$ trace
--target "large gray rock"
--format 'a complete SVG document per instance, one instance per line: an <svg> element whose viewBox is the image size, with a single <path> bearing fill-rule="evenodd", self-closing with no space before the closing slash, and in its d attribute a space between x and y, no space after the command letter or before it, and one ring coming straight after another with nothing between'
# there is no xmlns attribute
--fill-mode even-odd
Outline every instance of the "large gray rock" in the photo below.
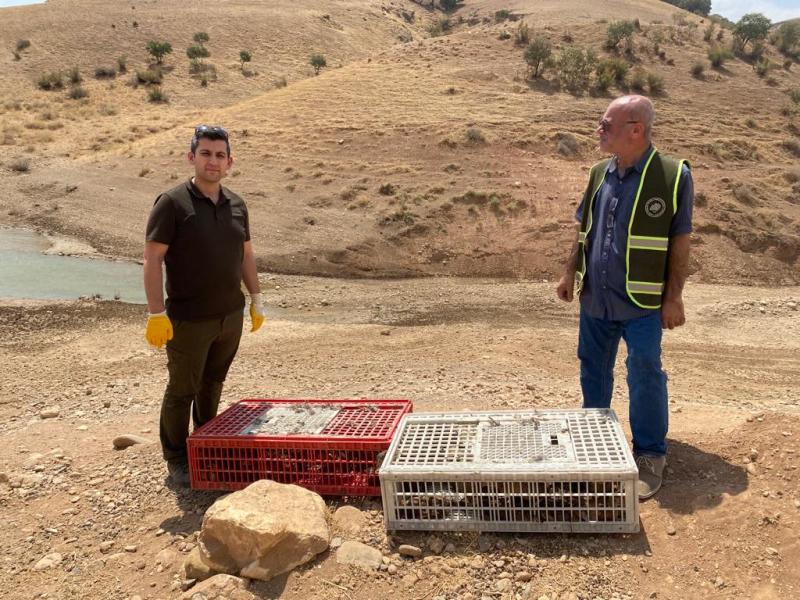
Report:
<svg viewBox="0 0 800 600"><path fill-rule="evenodd" d="M307 562L327 549L330 537L326 516L326 505L318 494L297 486L281 484L267 480L262 480L218 500L206 511L199 539L199 545L202 561L212 569L221 573L236 574L253 579L267 580Z"/></svg>
<svg viewBox="0 0 800 600"><path fill-rule="evenodd" d="M246 580L226 574L221 574L210 578L196 585L186 592L182 594L181 600L254 600L257 598L247 590L249 584Z"/></svg>
<svg viewBox="0 0 800 600"><path fill-rule="evenodd" d="M383 557L380 551L360 542L349 540L343 543L336 552L336 563L356 566L366 570L376 570L381 566Z"/></svg>

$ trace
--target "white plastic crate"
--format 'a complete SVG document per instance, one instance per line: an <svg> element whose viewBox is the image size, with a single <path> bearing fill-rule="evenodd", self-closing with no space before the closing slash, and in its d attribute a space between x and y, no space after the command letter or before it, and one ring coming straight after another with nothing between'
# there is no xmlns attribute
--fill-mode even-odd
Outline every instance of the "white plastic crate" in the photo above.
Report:
<svg viewBox="0 0 800 600"><path fill-rule="evenodd" d="M639 509L637 491L638 470L615 413L609 409L573 409L461 413L417 413L404 416L379 472L386 525L388 530L459 530L534 532L635 532L639 530Z"/></svg>

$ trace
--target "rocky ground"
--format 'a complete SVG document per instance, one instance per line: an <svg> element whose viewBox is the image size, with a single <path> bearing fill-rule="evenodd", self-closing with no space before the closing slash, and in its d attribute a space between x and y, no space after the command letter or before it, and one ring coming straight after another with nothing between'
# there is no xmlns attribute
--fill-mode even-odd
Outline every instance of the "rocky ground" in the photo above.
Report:
<svg viewBox="0 0 800 600"><path fill-rule="evenodd" d="M800 370L798 288L768 289L693 285L687 290L688 325L665 335L665 363L671 379L671 444L666 486L655 500L642 504L640 533L632 535L385 533L380 499L328 498L333 540L331 549L303 567L268 583L254 582L249 590L259 598L423 599L598 598L797 598L800 578L793 566L800 558L800 486L798 482L800 415L796 378ZM182 562L196 543L204 512L220 494L173 489L166 480L157 442L158 409L165 376L165 355L144 345L142 307L84 300L73 304L7 303L0 307L0 519L0 588L6 598L179 598L187 587ZM245 333L224 394L226 404L246 397L411 398L417 411L573 407L579 404L576 357L576 307L555 301L551 283L443 280L376 282L270 276L261 278L270 307L268 324L257 334ZM383 566L370 571L337 563L337 546L354 539L381 551ZM121 434L134 434L151 441L115 451L112 441ZM619 373L615 407L625 422L624 373ZM399 554L403 543L420 549L418 558ZM357 509L336 513L343 504Z"/></svg>

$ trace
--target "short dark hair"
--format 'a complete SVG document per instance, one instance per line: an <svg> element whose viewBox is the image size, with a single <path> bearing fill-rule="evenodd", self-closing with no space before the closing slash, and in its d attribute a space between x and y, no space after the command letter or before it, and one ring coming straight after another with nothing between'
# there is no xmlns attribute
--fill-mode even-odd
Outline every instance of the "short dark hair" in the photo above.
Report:
<svg viewBox="0 0 800 600"><path fill-rule="evenodd" d="M224 128L217 126L203 125L196 126L191 142L190 147L192 152L195 153L200 139L219 140L224 140L226 144L227 155L231 155L228 132Z"/></svg>

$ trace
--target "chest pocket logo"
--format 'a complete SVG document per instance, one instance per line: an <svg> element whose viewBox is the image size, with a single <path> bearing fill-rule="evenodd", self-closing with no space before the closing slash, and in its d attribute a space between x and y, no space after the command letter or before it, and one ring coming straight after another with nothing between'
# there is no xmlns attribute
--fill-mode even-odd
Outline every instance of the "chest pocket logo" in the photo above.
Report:
<svg viewBox="0 0 800 600"><path fill-rule="evenodd" d="M648 200L645 205L645 211L648 216L654 218L661 217L665 213L666 209L666 204L664 200L658 197L653 197Z"/></svg>

